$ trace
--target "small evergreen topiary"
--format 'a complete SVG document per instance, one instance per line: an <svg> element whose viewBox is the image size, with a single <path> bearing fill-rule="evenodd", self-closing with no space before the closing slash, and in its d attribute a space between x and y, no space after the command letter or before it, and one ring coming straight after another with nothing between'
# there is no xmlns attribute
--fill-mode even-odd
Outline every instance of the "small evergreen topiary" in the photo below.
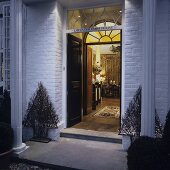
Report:
<svg viewBox="0 0 170 170"><path fill-rule="evenodd" d="M163 127L161 123L160 119L155 109L155 137L158 138L162 138L163 132Z"/></svg>
<svg viewBox="0 0 170 170"><path fill-rule="evenodd" d="M169 109L167 116L166 115L166 120L163 133L163 140L166 145L166 148L168 153L169 159L169 163L170 161L170 111Z"/></svg>
<svg viewBox="0 0 170 170"><path fill-rule="evenodd" d="M125 135L127 135L131 137L131 142L133 142L136 138L140 137L141 127L141 96L142 88L140 85L136 92L125 113L125 115L122 119L121 127L120 130L120 134ZM158 115L155 109L155 137L160 138L162 137L163 132L163 128Z"/></svg>
<svg viewBox="0 0 170 170"><path fill-rule="evenodd" d="M164 125L163 139L169 141L170 143L170 110L169 110L167 115L166 118L165 127Z"/></svg>
<svg viewBox="0 0 170 170"><path fill-rule="evenodd" d="M0 169L5 170L5 169L9 169L10 159L12 155L13 139L13 129L11 128L9 124L4 123L0 122Z"/></svg>
<svg viewBox="0 0 170 170"><path fill-rule="evenodd" d="M156 138L146 137L141 137L137 139L136 139L131 145L128 150L127 161L128 166L128 170L168 170L169 168L169 163L166 145L160 138L154 139Z"/></svg>
<svg viewBox="0 0 170 170"><path fill-rule="evenodd" d="M129 107L128 107L126 112L124 118L122 118L122 121L120 130L120 134L125 135L126 135L130 136L132 141L133 141L135 137L139 137L140 136L141 126L141 91L142 89L140 85L136 92L134 96L132 101L130 102Z"/></svg>
<svg viewBox="0 0 170 170"><path fill-rule="evenodd" d="M0 154L8 151L11 149L12 149L13 141L13 131L12 129L8 124L4 123L1 122L0 125Z"/></svg>
<svg viewBox="0 0 170 170"><path fill-rule="evenodd" d="M128 166L128 170L169 170L170 168L170 111L169 111L166 118L166 122L164 127L163 136L161 139L160 136L162 133L162 126L157 116L155 117L156 125L155 129L156 129L158 134L159 134L158 138L144 137L140 137L134 141L131 145L128 150L128 154L127 158L128 162L127 161Z"/></svg>
<svg viewBox="0 0 170 170"><path fill-rule="evenodd" d="M59 127L57 125L59 121L58 116L56 113L52 103L50 100L46 89L41 82L40 82L36 91L33 95L29 102L27 112L25 116L23 121L23 125L26 127L32 127L33 129L33 138L47 138L48 134L48 129L51 128L55 128Z"/></svg>
<svg viewBox="0 0 170 170"><path fill-rule="evenodd" d="M11 124L11 101L9 92L6 90L4 90L3 96L0 107L0 122L5 122L3 123Z"/></svg>

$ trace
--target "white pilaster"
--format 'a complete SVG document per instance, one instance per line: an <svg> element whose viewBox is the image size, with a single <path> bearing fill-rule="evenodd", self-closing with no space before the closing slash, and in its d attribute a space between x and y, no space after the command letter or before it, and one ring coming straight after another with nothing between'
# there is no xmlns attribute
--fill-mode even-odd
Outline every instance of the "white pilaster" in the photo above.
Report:
<svg viewBox="0 0 170 170"><path fill-rule="evenodd" d="M155 62L156 58L155 53L156 49L155 45L156 35L156 1L158 0L143 0L143 65L144 77L143 81L142 92L142 103L141 130L141 134L146 136L150 136L152 137L154 136L155 128Z"/></svg>
<svg viewBox="0 0 170 170"><path fill-rule="evenodd" d="M170 65L170 10L168 14L169 27L169 31L168 35L169 39L168 40L168 44L169 48L168 49L168 65ZM168 76L168 110L170 110L170 76ZM168 69L168 75L170 75L170 67L168 67L169 71ZM169 9L170 7L170 0L169 2Z"/></svg>
<svg viewBox="0 0 170 170"><path fill-rule="evenodd" d="M15 153L17 153L21 152L25 150L26 146L22 141L22 0L11 0L11 26L10 24L11 34L11 42L10 47L11 51L10 55L11 61L11 88L11 121L12 127L14 131L14 144L13 148Z"/></svg>
<svg viewBox="0 0 170 170"><path fill-rule="evenodd" d="M67 20L67 11L68 10L64 9L64 13L63 20L64 20L63 25L63 58L62 63L63 67L62 70L62 78L63 76L62 83L62 111L63 119L62 117L64 124L64 128L68 127L67 126L67 36L66 32Z"/></svg>

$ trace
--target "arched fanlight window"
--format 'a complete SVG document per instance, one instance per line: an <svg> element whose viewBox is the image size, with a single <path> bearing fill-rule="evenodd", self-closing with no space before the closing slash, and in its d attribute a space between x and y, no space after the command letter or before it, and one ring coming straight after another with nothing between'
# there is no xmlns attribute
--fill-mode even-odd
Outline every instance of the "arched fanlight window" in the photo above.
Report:
<svg viewBox="0 0 170 170"><path fill-rule="evenodd" d="M93 32L89 32L86 37L85 43L90 43L105 42L120 42L121 40L121 31L119 30L111 30L107 31L101 31ZM115 23L109 22L104 22L106 23L101 23L96 25L96 27L112 26Z"/></svg>

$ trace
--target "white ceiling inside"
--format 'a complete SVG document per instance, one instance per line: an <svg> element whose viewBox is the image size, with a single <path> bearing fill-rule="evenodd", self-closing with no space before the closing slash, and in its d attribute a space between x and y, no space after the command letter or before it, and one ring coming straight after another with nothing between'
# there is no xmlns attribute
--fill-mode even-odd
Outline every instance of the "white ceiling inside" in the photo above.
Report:
<svg viewBox="0 0 170 170"><path fill-rule="evenodd" d="M75 8L89 7L96 6L105 6L109 4L119 4L124 0L56 0L59 1L61 3L64 8L70 8L68 9ZM55 1L53 0L23 0L23 2L25 2L27 4L39 2L44 2Z"/></svg>
<svg viewBox="0 0 170 170"><path fill-rule="evenodd" d="M96 50L97 46L101 47L100 48L100 54L113 54L112 50L111 52L111 47L113 44L101 44L103 45L90 45L90 46L93 50L95 54L96 52ZM120 44L115 44L114 45L115 47L120 46Z"/></svg>

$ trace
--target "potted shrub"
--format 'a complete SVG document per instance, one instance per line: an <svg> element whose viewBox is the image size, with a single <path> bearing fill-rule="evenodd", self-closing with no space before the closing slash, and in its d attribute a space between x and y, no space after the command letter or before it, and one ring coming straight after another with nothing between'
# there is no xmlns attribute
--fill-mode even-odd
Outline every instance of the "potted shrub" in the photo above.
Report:
<svg viewBox="0 0 170 170"><path fill-rule="evenodd" d="M128 169L129 170L166 170L170 169L170 110L167 115L166 121L162 138L158 137L162 135L155 136L158 138L154 138L143 136L142 136L135 140L128 149L127 161Z"/></svg>
<svg viewBox="0 0 170 170"><path fill-rule="evenodd" d="M10 163L10 158L12 154L13 138L13 131L12 129L8 124L0 122L0 169L8 169L8 167Z"/></svg>
<svg viewBox="0 0 170 170"><path fill-rule="evenodd" d="M124 116L121 121L121 127L118 134L123 135L123 146L126 151L130 145L134 140L140 136L141 128L141 93L142 89L140 85L136 92L127 109Z"/></svg>
<svg viewBox="0 0 170 170"><path fill-rule="evenodd" d="M29 128L31 127L33 130L33 137L31 140L42 142L49 142L51 139L49 137L48 133L50 129L54 129L58 128L57 123L58 125L59 120L58 116L51 101L47 91L46 89L41 82L40 82L36 91L31 98L28 104L28 109L23 121L23 126Z"/></svg>
<svg viewBox="0 0 170 170"><path fill-rule="evenodd" d="M138 138L140 137L141 127L141 94L142 90L141 85L136 92L125 113L125 115L122 119L121 123L120 134L123 135L123 145L125 150L128 150L129 146ZM163 133L163 128L158 115L155 108L155 137L157 138L161 138Z"/></svg>
<svg viewBox="0 0 170 170"><path fill-rule="evenodd" d="M170 161L170 111L169 109L167 116L166 115L166 120L163 133L162 138L163 141L166 147L166 149L168 153L168 157L169 163ZM170 163L169 164L169 169L170 167Z"/></svg>
<svg viewBox="0 0 170 170"><path fill-rule="evenodd" d="M0 122L2 122L6 123L10 125L11 123L11 104L10 93L6 90L5 89L3 95L0 95Z"/></svg>

